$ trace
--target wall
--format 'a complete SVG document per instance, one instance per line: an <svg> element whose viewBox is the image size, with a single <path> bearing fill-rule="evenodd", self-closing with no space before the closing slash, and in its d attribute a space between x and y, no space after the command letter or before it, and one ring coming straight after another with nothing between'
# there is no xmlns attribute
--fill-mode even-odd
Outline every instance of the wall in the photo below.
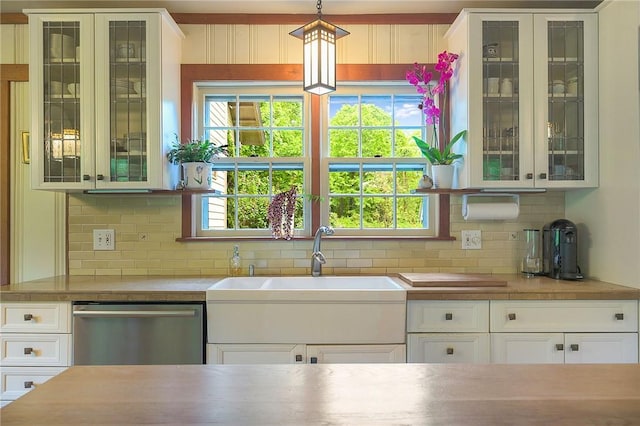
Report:
<svg viewBox="0 0 640 426"><path fill-rule="evenodd" d="M600 162L600 185L598 189L568 192L566 199L566 215L580 226L579 242L580 254L585 261L583 267L589 276L602 280L640 288L640 120L638 59L639 49L640 3L636 1L617 0L605 2L599 10L599 44L600 66L599 70L600 104L599 116Z"/></svg>
<svg viewBox="0 0 640 426"><path fill-rule="evenodd" d="M102 196L71 194L69 198L68 255L69 273L75 275L224 275L228 273L228 262L234 244L239 244L245 273L249 264L255 264L257 274L309 274L311 240L278 241L178 243L174 240L180 236L180 196ZM323 243L323 252L328 259L323 271L328 274L384 273L420 271L437 271L487 273L514 273L519 271L523 241L509 241L509 233L527 228L540 228L547 222L564 216L564 192L522 195L520 217L514 221L463 222L461 215L461 197L452 196L451 230L457 241L437 241L406 239L390 240L344 240L327 238ZM182 63L301 63L301 42L287 34L294 28L289 26L207 25L180 25L186 36L183 46ZM445 48L443 37L448 25L344 25L351 35L338 41L338 61L345 63L397 63L434 62L438 53ZM116 251L92 251L92 230L112 227L116 232ZM482 230L482 250L461 250L460 233L463 229Z"/></svg>

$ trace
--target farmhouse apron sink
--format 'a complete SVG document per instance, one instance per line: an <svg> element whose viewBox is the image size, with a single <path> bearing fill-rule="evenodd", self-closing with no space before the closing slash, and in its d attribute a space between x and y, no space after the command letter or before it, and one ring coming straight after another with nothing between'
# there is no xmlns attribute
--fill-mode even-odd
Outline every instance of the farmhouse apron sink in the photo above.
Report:
<svg viewBox="0 0 640 426"><path fill-rule="evenodd" d="M293 276L289 277L235 277L223 279L207 290L208 343L267 343L366 344L404 342L405 334L406 290L391 278L382 276L324 276L320 277Z"/></svg>

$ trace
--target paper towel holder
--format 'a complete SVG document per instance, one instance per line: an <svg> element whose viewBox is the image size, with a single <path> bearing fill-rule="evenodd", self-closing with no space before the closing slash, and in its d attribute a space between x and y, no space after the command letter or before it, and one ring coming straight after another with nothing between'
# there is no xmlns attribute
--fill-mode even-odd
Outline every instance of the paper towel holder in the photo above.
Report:
<svg viewBox="0 0 640 426"><path fill-rule="evenodd" d="M467 208L469 201L469 197L497 197L512 198L516 204L519 211L519 194L507 193L478 193L476 194L463 194L462 199L462 213L463 219L467 214Z"/></svg>

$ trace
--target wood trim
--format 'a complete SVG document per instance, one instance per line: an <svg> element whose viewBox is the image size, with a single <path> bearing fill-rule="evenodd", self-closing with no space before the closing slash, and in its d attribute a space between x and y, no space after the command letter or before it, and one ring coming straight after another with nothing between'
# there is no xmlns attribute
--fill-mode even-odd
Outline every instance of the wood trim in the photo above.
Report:
<svg viewBox="0 0 640 426"><path fill-rule="evenodd" d="M1 64L0 67L0 285L8 285L10 278L10 226L11 222L10 211L10 195L11 191L10 180L11 130L10 114L11 86L11 81L28 81L28 65L24 64Z"/></svg>
<svg viewBox="0 0 640 426"><path fill-rule="evenodd" d="M303 25L318 18L316 14L227 14L205 13L170 13L177 24L233 24L256 25ZM453 23L458 13L420 13L418 14L370 14L336 15L323 15L323 19L336 25L355 24L380 24L384 25L405 24L449 24Z"/></svg>
<svg viewBox="0 0 640 426"><path fill-rule="evenodd" d="M312 172L311 179L311 195L320 195L320 168L321 146L321 123L317 120L311 120L311 168ZM321 217L320 200L311 201L311 235L321 226ZM311 117L319 117L321 111L320 96L313 96L311 99Z"/></svg>
<svg viewBox="0 0 640 426"><path fill-rule="evenodd" d="M200 81L223 80L233 81L254 80L257 76L266 81L302 81L302 66L297 64L275 64L271 65L257 64L230 64L226 65L210 64L181 64L181 138L185 140L193 138L192 129L194 84ZM406 72L413 64L337 64L336 76L338 81L389 80L404 80ZM439 198L439 210L437 236L431 239L448 240L453 239L450 235L450 195L440 193ZM317 195L320 191L319 175L320 125L314 122L311 129L312 145L312 193ZM191 195L183 194L182 229L182 241L193 240L195 236L193 233ZM312 229L316 229L320 224L320 208L318 203L312 203ZM312 97L312 113L320 108L319 97ZM427 66L433 68L433 64Z"/></svg>
<svg viewBox="0 0 640 426"><path fill-rule="evenodd" d="M28 24L28 15L21 13L0 13L0 24Z"/></svg>

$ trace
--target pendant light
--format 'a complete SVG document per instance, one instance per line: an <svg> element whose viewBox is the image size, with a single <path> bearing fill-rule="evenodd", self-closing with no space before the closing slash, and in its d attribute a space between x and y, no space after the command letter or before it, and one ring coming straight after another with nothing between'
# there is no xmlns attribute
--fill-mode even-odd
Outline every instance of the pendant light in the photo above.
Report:
<svg viewBox="0 0 640 426"><path fill-rule="evenodd" d="M334 25L323 20L321 11L322 5L322 1L318 0L316 4L318 19L303 26L291 32L290 35L299 38L303 40L303 66L304 74L303 89L308 92L315 94L320 95L335 91L336 87L336 40L350 33Z"/></svg>

